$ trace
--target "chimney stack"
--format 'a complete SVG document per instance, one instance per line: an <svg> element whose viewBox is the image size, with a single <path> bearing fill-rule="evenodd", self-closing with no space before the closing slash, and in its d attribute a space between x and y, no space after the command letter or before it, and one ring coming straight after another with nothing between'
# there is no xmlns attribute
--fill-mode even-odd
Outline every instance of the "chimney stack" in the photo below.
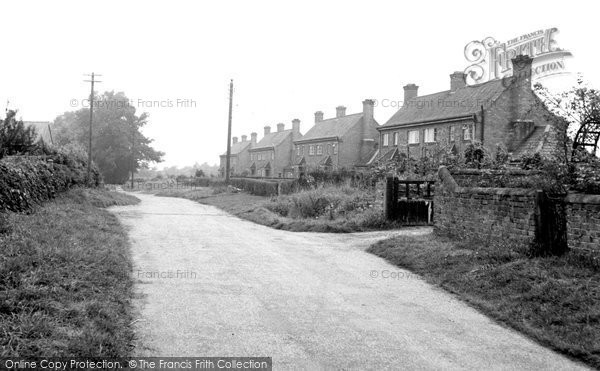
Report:
<svg viewBox="0 0 600 371"><path fill-rule="evenodd" d="M323 113L322 111L318 111L314 113L315 119L315 124L320 122L323 121Z"/></svg>
<svg viewBox="0 0 600 371"><path fill-rule="evenodd" d="M241 141L244 142L248 141L247 140L247 136L246 135L242 135L241 137Z"/></svg>
<svg viewBox="0 0 600 371"><path fill-rule="evenodd" d="M460 71L457 71L451 74L450 75L450 89L451 91L455 91L460 88L462 88L466 86L466 74Z"/></svg>
<svg viewBox="0 0 600 371"><path fill-rule="evenodd" d="M296 118L292 120L292 130L294 134L299 134L300 132L300 120Z"/></svg>
<svg viewBox="0 0 600 371"><path fill-rule="evenodd" d="M238 142L238 138L236 137L232 137L233 144L236 144Z"/></svg>
<svg viewBox="0 0 600 371"><path fill-rule="evenodd" d="M267 125L267 126L264 127L264 134L266 137L266 135L270 134L271 127Z"/></svg>
<svg viewBox="0 0 600 371"><path fill-rule="evenodd" d="M257 142L257 134L256 132L252 132L251 135L251 143L256 144Z"/></svg>
<svg viewBox="0 0 600 371"><path fill-rule="evenodd" d="M342 106L338 106L337 108L336 106L336 118L339 118L345 116L346 112L346 107Z"/></svg>
<svg viewBox="0 0 600 371"><path fill-rule="evenodd" d="M407 102L414 98L418 96L418 86L412 83L408 84L403 87L404 91L404 104L407 104Z"/></svg>
<svg viewBox="0 0 600 371"><path fill-rule="evenodd" d="M362 102L363 104L363 121L364 119L366 125L369 125L374 119L374 100L370 99L367 99Z"/></svg>
<svg viewBox="0 0 600 371"><path fill-rule="evenodd" d="M284 131L285 126L284 123L278 123L277 126L277 132L281 132Z"/></svg>
<svg viewBox="0 0 600 371"><path fill-rule="evenodd" d="M506 146L509 151L513 151L518 144L516 134L519 130L520 123L530 108L527 97L531 95L532 58L526 55L519 55L511 60L513 69L512 76L502 82L504 86L508 88L509 92L509 105L510 109L509 113L512 137L508 135Z"/></svg>

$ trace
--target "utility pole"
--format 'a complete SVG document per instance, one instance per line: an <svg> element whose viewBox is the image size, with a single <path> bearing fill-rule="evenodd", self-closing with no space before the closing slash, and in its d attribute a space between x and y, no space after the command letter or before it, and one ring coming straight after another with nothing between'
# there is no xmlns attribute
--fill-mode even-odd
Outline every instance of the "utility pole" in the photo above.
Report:
<svg viewBox="0 0 600 371"><path fill-rule="evenodd" d="M131 153L132 159L131 182L131 188L133 192L134 186L134 173L136 166L135 149L134 151L135 145L135 140L136 126L135 121L132 125L133 128L132 133L132 155Z"/></svg>
<svg viewBox="0 0 600 371"><path fill-rule="evenodd" d="M231 144L231 139L232 117L232 109L233 87L233 78L230 82L229 99L229 111L228 124L227 147L226 162L226 166L225 173L226 171L225 183L229 186L230 178L230 166Z"/></svg>
<svg viewBox="0 0 600 371"><path fill-rule="evenodd" d="M87 178L89 182L91 178L92 149L92 128L93 116L94 94L94 86L95 82L102 82L95 80L95 77L102 75L95 75L92 71L92 75L84 75L87 76L91 76L91 80L83 80L86 82L91 82L90 103L90 108L89 131L89 142L88 155L87 174Z"/></svg>

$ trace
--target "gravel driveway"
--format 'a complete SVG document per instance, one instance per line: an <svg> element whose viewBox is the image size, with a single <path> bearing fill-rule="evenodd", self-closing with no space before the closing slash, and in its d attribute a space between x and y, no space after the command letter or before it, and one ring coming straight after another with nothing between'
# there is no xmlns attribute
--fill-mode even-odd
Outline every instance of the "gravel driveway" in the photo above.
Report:
<svg viewBox="0 0 600 371"><path fill-rule="evenodd" d="M497 324L447 293L426 283L410 272L399 269L364 251L373 242L392 235L430 233L430 228L413 228L400 231L344 234L297 233L275 230L236 218L215 208L183 199L136 194L142 201L139 205L110 208L130 230L136 287L139 297L136 302L139 320L135 323L138 339L137 356L273 356L274 369L479 369L575 370L583 367Z"/></svg>

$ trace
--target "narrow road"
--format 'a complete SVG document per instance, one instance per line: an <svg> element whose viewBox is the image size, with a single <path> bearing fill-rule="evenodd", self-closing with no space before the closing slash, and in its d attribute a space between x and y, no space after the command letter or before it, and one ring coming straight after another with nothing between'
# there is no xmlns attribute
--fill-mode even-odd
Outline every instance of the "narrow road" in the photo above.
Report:
<svg viewBox="0 0 600 371"><path fill-rule="evenodd" d="M213 207L182 199L136 194L142 201L139 205L111 208L130 230L137 291L140 295L136 303L139 320L135 323L139 344L136 350L138 356L272 356L275 369L420 369L429 370L452 369L526 369L530 370L585 369L580 365L529 340L514 331L502 327L448 294L426 283L410 272L398 268L364 251L373 242L391 235L430 233L429 228L413 228L400 231L347 234L295 233L275 230L236 218Z"/></svg>

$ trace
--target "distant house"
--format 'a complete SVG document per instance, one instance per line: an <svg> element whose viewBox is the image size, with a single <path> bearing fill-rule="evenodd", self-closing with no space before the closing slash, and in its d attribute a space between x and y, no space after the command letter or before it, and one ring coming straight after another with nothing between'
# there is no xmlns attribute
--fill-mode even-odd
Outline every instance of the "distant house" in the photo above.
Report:
<svg viewBox="0 0 600 371"><path fill-rule="evenodd" d="M292 159L293 141L302 138L300 131L300 120L294 119L292 122L292 128L285 130L285 125L282 123L277 124L277 132L271 132L271 126L264 126L264 137L254 146L249 150L250 154L250 162L249 175L261 177L293 177Z"/></svg>
<svg viewBox="0 0 600 371"><path fill-rule="evenodd" d="M503 145L515 158L527 152L537 151L547 154L551 153L556 145L553 117L531 89L531 68L532 58L525 56L519 56L513 60L513 68L515 79L492 80L478 85L467 86L463 72L456 72L450 75L450 89L445 91L418 97L418 86L411 84L404 86L404 105L385 124L378 128L380 151L378 161L390 161L400 156L419 157L431 155L442 149L456 153L461 153L467 144L477 140L493 153L497 145Z"/></svg>
<svg viewBox="0 0 600 371"><path fill-rule="evenodd" d="M34 127L37 135L36 141L43 140L47 144L53 144L53 141L51 127L51 122L47 121L24 121L24 127Z"/></svg>
<svg viewBox="0 0 600 371"><path fill-rule="evenodd" d="M363 105L363 111L355 114L346 115L346 108L342 106L336 107L336 117L328 119L323 119L323 112L319 111L315 112L315 125L300 139L294 141L294 146L293 166L296 174L301 174L309 170L319 169L323 170L352 169L370 160L377 153L377 144L379 135L377 130L378 124L373 117L374 105L374 100L364 100Z"/></svg>
<svg viewBox="0 0 600 371"><path fill-rule="evenodd" d="M250 155L249 151L256 142L257 140L257 133L251 133L251 139L247 140L246 134L241 136L242 141L238 141L237 137L232 138L230 165L230 175L247 175L250 167ZM219 176L224 177L225 175L226 167L227 151L220 156Z"/></svg>

